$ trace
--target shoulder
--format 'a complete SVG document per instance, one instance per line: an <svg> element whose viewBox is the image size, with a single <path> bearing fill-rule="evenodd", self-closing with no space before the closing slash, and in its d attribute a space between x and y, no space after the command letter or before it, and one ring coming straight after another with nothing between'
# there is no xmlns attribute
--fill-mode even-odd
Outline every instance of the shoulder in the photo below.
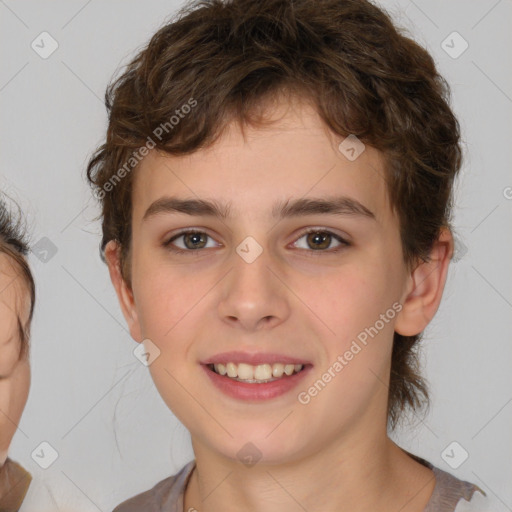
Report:
<svg viewBox="0 0 512 512"><path fill-rule="evenodd" d="M18 510L23 502L33 477L19 464L8 457L0 469L0 510Z"/></svg>
<svg viewBox="0 0 512 512"><path fill-rule="evenodd" d="M423 512L510 512L508 508L504 508L502 504L489 496L477 485L471 482L457 478L454 475L435 466L430 462L414 454L404 450L411 457L421 464L429 468L434 473L435 479L435 486L429 501L426 506Z"/></svg>
<svg viewBox="0 0 512 512"><path fill-rule="evenodd" d="M435 475L436 483L431 499L428 505L431 507L432 511L437 510L448 511L452 512L458 509L461 502L469 503L474 501L475 496L486 497L486 493L473 483L460 479L449 473L437 467L433 466L431 468ZM431 510L427 506L427 511Z"/></svg>
<svg viewBox="0 0 512 512"><path fill-rule="evenodd" d="M479 492L476 492L469 501L461 499L458 503L454 511L455 512L504 512L509 509L507 509L501 504L491 499L491 497L483 494Z"/></svg>
<svg viewBox="0 0 512 512"><path fill-rule="evenodd" d="M436 484L430 500L424 512L503 512L505 509L499 503L492 499L477 485L468 481L460 479L449 473L441 469L430 464L430 468L434 472L436 479Z"/></svg>
<svg viewBox="0 0 512 512"><path fill-rule="evenodd" d="M183 505L183 492L189 477L195 465L195 460L192 460L183 467L178 473L163 480L158 483L150 489L134 496L124 501L115 508L112 512L160 512L165 510L167 512L181 512Z"/></svg>

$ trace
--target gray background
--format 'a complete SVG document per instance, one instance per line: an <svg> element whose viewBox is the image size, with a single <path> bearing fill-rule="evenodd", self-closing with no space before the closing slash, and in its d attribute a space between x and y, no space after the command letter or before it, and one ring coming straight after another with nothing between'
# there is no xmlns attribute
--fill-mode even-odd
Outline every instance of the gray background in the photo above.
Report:
<svg viewBox="0 0 512 512"><path fill-rule="evenodd" d="M128 333L104 264L98 258L100 231L97 206L83 177L88 157L105 134L106 114L102 99L106 86L117 68L132 56L180 4L172 1L28 1L0 0L1 187L19 202L28 217L34 243L46 236L58 251L44 263L41 253L30 255L38 293L32 340L32 385L27 405L9 453L52 491L57 503L74 502L74 510L107 511L124 499L174 473L193 457L188 433L162 402L145 367L131 354L136 345ZM512 74L510 65L512 6L511 0L448 1L404 0L381 2L410 33L432 53L441 71L452 87L454 109L461 122L466 158L457 186L455 218L460 259L452 264L440 310L426 332L422 357L425 372L431 385L432 407L425 419L418 417L410 427L393 435L400 445L459 477L477 483L506 510L512 510L512 371L512 241L512 183L511 162ZM35 463L30 454L45 440L58 451L59 458L45 471ZM42 31L48 31L60 47L44 60L30 46ZM469 453L469 458L455 470L446 463L441 454L455 440ZM455 30L470 44L467 50L455 59L444 51L441 43ZM454 40L452 52L460 50L460 41Z"/></svg>

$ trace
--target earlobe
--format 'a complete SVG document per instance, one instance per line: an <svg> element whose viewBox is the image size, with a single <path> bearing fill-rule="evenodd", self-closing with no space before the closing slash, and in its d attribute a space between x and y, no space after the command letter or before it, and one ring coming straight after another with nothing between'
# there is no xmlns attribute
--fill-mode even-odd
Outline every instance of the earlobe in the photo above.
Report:
<svg viewBox="0 0 512 512"><path fill-rule="evenodd" d="M121 309L129 328L132 338L138 342L142 341L141 331L137 313L132 289L128 285L124 279L121 272L120 257L120 248L118 244L115 240L110 240L105 247L105 257L108 267L111 280L116 292Z"/></svg>
<svg viewBox="0 0 512 512"><path fill-rule="evenodd" d="M454 245L452 234L448 228L442 228L440 235L432 249L429 261L419 263L409 276L407 293L401 302L403 306L395 324L395 331L399 334L406 336L413 336L422 332L427 326L435 315L441 301L450 261L453 255Z"/></svg>

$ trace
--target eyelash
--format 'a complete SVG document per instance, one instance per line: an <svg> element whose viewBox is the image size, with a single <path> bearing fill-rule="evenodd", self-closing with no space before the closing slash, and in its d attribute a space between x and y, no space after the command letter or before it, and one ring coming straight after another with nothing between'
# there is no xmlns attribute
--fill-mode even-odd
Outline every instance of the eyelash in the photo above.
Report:
<svg viewBox="0 0 512 512"><path fill-rule="evenodd" d="M331 236L342 244L342 245L333 250L316 250L300 249L306 252L307 255L314 257L322 253L335 254L344 248L352 245L350 243L335 233L327 229L319 228L308 228L307 230L303 231L297 239L298 240L310 233L317 233L326 234ZM162 244L166 249L177 254L186 254L191 255L196 252L198 256L202 249L180 249L172 246L173 241L187 234L204 234L211 239L212 237L203 231L191 229L187 230L184 230L174 235L167 241Z"/></svg>

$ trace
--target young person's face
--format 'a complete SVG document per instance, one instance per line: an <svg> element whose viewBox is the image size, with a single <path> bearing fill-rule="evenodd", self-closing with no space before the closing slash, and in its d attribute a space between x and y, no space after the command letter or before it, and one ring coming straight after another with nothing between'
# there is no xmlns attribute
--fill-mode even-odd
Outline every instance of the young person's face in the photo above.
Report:
<svg viewBox="0 0 512 512"><path fill-rule="evenodd" d="M385 435L390 364L394 329L408 336L422 331L439 305L447 264L421 268L414 276L404 266L397 218L392 213L385 187L382 155L369 146L352 162L337 148L342 139L331 136L312 107L297 104L295 109L276 111L277 123L266 129L246 128L246 141L233 123L213 147L186 156L148 155L134 174L131 261L132 290L120 279L115 242L109 242L105 256L134 340L149 339L162 352L149 367L156 386L167 405L190 431L196 452L201 449L233 459L247 442L255 444L264 461L285 462L318 452L350 436L351 443L363 442L375 435ZM306 371L298 374L294 387L270 399L233 397L214 385L204 362L215 360L218 353L238 351L250 354L280 354L307 363ZM275 205L302 199L331 199L344 195L373 213L311 213L298 216L272 217ZM231 215L225 219L161 210L153 215L145 215L152 204L167 197L213 201L220 205L231 204ZM202 237L180 236L168 248L163 245L185 228L203 232ZM320 379L324 384L316 395L307 391ZM373 327L365 346L357 336ZM319 236L304 234L309 227L318 228ZM321 238L324 231L332 232L331 237ZM347 241L349 245L338 242L336 235ZM331 379L322 376L330 369ZM178 247L187 253L172 252Z"/></svg>
<svg viewBox="0 0 512 512"><path fill-rule="evenodd" d="M29 360L25 358L20 360L21 339L18 327L18 316L24 326L27 323L30 309L30 298L22 279L14 264L6 254L0 252L0 467L5 462L10 444L19 422L28 397L30 382L30 373Z"/></svg>

